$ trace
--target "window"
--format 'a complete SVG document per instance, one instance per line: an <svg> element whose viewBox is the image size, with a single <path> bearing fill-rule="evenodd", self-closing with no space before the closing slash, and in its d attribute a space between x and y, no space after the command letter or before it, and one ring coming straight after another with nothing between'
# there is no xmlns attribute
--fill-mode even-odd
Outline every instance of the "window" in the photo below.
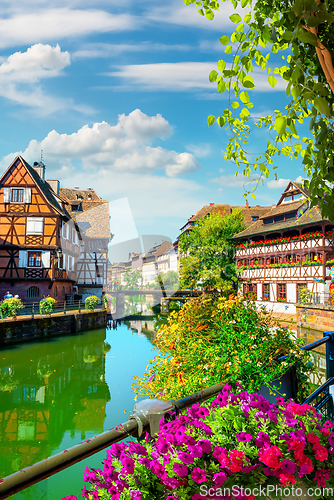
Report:
<svg viewBox="0 0 334 500"><path fill-rule="evenodd" d="M252 221L257 221L259 218L259 216L252 216Z"/></svg>
<svg viewBox="0 0 334 500"><path fill-rule="evenodd" d="M27 221L26 232L27 235L43 235L43 218L39 217L27 217Z"/></svg>
<svg viewBox="0 0 334 500"><path fill-rule="evenodd" d="M244 283L243 286L243 295L249 299L252 300L257 300L257 286L256 284L252 284Z"/></svg>
<svg viewBox="0 0 334 500"><path fill-rule="evenodd" d="M40 290L39 288L35 286L31 286L27 291L27 297L30 298L36 298L40 297Z"/></svg>
<svg viewBox="0 0 334 500"><path fill-rule="evenodd" d="M54 292L54 297L57 297L58 292L57 287L55 287Z"/></svg>
<svg viewBox="0 0 334 500"><path fill-rule="evenodd" d="M11 202L23 202L23 189L12 189L11 194Z"/></svg>
<svg viewBox="0 0 334 500"><path fill-rule="evenodd" d="M286 302L287 298L286 291L286 285L285 283L283 284L278 284L277 287L277 301L284 302Z"/></svg>
<svg viewBox="0 0 334 500"><path fill-rule="evenodd" d="M28 267L41 267L42 261L41 257L42 253L43 252L33 251L29 251L28 254Z"/></svg>
<svg viewBox="0 0 334 500"><path fill-rule="evenodd" d="M269 301L270 299L270 285L268 284L262 284L262 300L265 301Z"/></svg>

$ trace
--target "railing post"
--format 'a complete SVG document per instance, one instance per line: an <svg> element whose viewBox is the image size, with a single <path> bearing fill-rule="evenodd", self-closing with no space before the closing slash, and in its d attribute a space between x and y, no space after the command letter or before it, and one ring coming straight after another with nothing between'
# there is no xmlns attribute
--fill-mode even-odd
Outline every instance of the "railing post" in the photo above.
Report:
<svg viewBox="0 0 334 500"><path fill-rule="evenodd" d="M324 332L324 337L329 335L330 339L326 344L326 370L327 380L332 377L334 376L334 331L329 331L331 332Z"/></svg>
<svg viewBox="0 0 334 500"><path fill-rule="evenodd" d="M79 301L78 312L81 313L81 301L79 298Z"/></svg>
<svg viewBox="0 0 334 500"><path fill-rule="evenodd" d="M66 312L66 301L64 301L64 312L63 310L65 316Z"/></svg>
<svg viewBox="0 0 334 500"><path fill-rule="evenodd" d="M32 318L34 318L34 302L32 305Z"/></svg>

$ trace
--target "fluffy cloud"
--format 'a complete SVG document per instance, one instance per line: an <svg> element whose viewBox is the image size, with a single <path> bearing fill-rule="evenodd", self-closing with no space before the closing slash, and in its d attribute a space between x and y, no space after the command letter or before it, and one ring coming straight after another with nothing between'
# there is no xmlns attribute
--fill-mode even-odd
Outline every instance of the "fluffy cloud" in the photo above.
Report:
<svg viewBox="0 0 334 500"><path fill-rule="evenodd" d="M117 125L110 125L106 122L96 123L90 128L87 124L73 134L60 134L53 129L41 142L32 139L23 155L28 161L35 161L36 151L43 150L44 156L52 167L56 175L64 175L73 174L72 160L77 159L81 160L83 168L104 175L113 172L144 173L164 170L169 177L180 175L196 171L201 167L192 154L184 152L180 153L159 147L152 147L150 143L156 139L167 137L173 131L168 122L159 113L155 116L148 116L138 109L127 115L119 115Z"/></svg>
<svg viewBox="0 0 334 500"><path fill-rule="evenodd" d="M33 108L41 114L46 115L64 109L73 109L80 112L91 113L92 109L88 106L84 106L76 105L72 100L55 97L46 94L38 84L44 79L56 77L61 75L63 69L70 65L70 55L67 51L62 52L58 44L54 47L39 43L29 48L24 52L17 52L12 54L0 64L0 96L18 104Z"/></svg>
<svg viewBox="0 0 334 500"><path fill-rule="evenodd" d="M169 51L186 52L192 49L191 45L181 44L170 44L146 42L139 43L120 44L96 43L86 45L72 54L72 59L93 58L108 58L118 56L125 53L146 52L165 52Z"/></svg>
<svg viewBox="0 0 334 500"><path fill-rule="evenodd" d="M280 178L280 179L268 181L267 186L267 187L271 189L282 188L286 188L291 179ZM298 176L295 180L297 182L303 182L304 178L302 176Z"/></svg>
<svg viewBox="0 0 334 500"><path fill-rule="evenodd" d="M255 184L261 177L257 175L246 176L242 174L235 175L231 175L221 176L210 180L211 183L215 183L220 185L224 187L244 187L248 189L252 184L257 185Z"/></svg>
<svg viewBox="0 0 334 500"><path fill-rule="evenodd" d="M176 63L165 63L134 65L127 65L118 67L116 71L108 73L110 76L122 78L125 86L130 80L132 87L135 83L137 87L147 90L182 91L206 89L216 92L216 87L214 83L209 82L208 76L211 71L217 68L217 62L178 62ZM255 68L253 75L256 87L254 91L268 92L273 90L267 80L267 75L258 68ZM281 91L286 89L286 83L279 77L277 77L278 82L274 91Z"/></svg>
<svg viewBox="0 0 334 500"><path fill-rule="evenodd" d="M139 25L140 21L127 14L112 14L103 10L91 9L72 9L67 7L55 8L44 7L39 9L32 5L29 10L24 8L20 11L15 11L11 16L0 18L0 48L22 45L30 45L39 42L44 42L57 41L64 38L81 36L96 33L115 31L116 32L127 30Z"/></svg>

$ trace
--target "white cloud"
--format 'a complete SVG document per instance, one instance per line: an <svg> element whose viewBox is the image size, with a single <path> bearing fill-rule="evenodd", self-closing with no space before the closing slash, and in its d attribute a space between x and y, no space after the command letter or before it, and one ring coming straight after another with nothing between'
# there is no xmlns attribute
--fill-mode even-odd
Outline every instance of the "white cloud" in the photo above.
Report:
<svg viewBox="0 0 334 500"><path fill-rule="evenodd" d="M210 144L191 144L186 146L186 149L191 152L194 156L199 158L207 156L211 153L211 148Z"/></svg>
<svg viewBox="0 0 334 500"><path fill-rule="evenodd" d="M216 85L210 82L208 76L213 69L217 69L217 62L188 62L147 64L139 65L127 65L117 67L117 70L106 74L110 76L122 78L125 84L123 88L127 88L128 82L144 90L184 91L204 89L217 92ZM255 68L253 75L256 87L254 91L269 92L273 92L272 88L269 84L267 78L267 74L263 72L259 68ZM278 82L274 91L281 91L286 89L286 83L278 76Z"/></svg>
<svg viewBox="0 0 334 500"><path fill-rule="evenodd" d="M98 43L88 44L72 54L72 59L91 58L109 58L117 56L124 53L145 52L165 52L169 51L186 52L192 49L191 45L181 44L169 44L146 42L140 42L142 43L118 44Z"/></svg>
<svg viewBox="0 0 334 500"><path fill-rule="evenodd" d="M140 25L140 20L128 14L112 14L102 10L92 9L72 9L67 7L55 8L50 8L44 7L39 10L31 5L30 9L23 12L19 11L8 17L0 19L0 48L22 45L29 45L41 42L59 41L60 39L113 31L117 32L131 29Z"/></svg>
<svg viewBox="0 0 334 500"><path fill-rule="evenodd" d="M27 52L17 52L11 55L0 64L0 96L18 104L33 108L40 114L45 115L61 110L69 109L90 114L94 111L88 106L77 105L70 99L66 99L47 95L40 86L39 83L44 79L57 77L62 74L62 70L70 65L70 55L67 51L62 52L58 44L54 47L39 43L27 49Z"/></svg>
<svg viewBox="0 0 334 500"><path fill-rule="evenodd" d="M210 183L215 183L223 186L224 187L243 187L248 188L253 186L251 185L257 186L256 181L260 179L260 176L256 175L246 176L242 174L235 175L231 175L221 176L217 178L210 179Z"/></svg>
<svg viewBox="0 0 334 500"><path fill-rule="evenodd" d="M286 188L291 179L280 178L280 179L268 181L267 186L270 189L282 188ZM298 176L295 180L297 182L303 182L304 178L302 176Z"/></svg>
<svg viewBox="0 0 334 500"><path fill-rule="evenodd" d="M145 173L164 170L169 177L190 173L199 169L200 165L192 154L184 152L180 153L165 149L160 146L152 147L150 142L159 138L164 138L171 134L172 129L168 122L159 114L149 117L138 109L132 112L127 116L123 114L118 117L117 125L110 125L106 122L96 123L90 128L87 124L73 134L60 134L53 129L41 142L32 139L22 156L32 163L36 158L36 151L43 150L43 155L51 166L56 175L73 175L74 171L72 160L77 159L81 160L83 168L87 171L95 172L95 175L108 175L112 172Z"/></svg>

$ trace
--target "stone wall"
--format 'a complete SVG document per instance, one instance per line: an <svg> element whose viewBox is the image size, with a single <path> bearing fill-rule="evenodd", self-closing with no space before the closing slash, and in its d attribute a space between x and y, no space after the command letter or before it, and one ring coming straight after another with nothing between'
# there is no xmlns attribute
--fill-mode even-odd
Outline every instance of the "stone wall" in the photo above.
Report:
<svg viewBox="0 0 334 500"><path fill-rule="evenodd" d="M334 331L334 306L321 305L321 304L314 305L310 304L306 305L296 304L296 320L297 326L323 331Z"/></svg>
<svg viewBox="0 0 334 500"><path fill-rule="evenodd" d="M33 318L25 316L20 316L15 320L10 320L6 319L0 323L0 345L5 345L18 343L60 335L101 328L105 327L107 322L107 310L91 312L85 310L80 312L58 313L54 314L50 317L46 316L36 316Z"/></svg>

